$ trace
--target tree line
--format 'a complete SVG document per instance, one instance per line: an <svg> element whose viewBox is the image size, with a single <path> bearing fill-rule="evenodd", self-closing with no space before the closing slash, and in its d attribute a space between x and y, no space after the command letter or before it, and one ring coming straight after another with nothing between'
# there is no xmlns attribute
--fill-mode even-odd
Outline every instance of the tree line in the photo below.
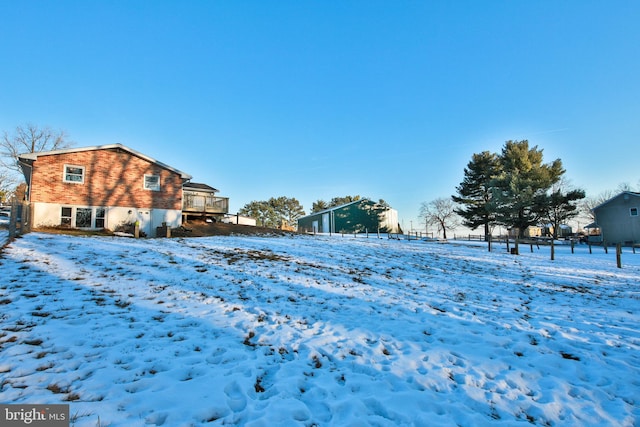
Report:
<svg viewBox="0 0 640 427"><path fill-rule="evenodd" d="M585 198L585 193L582 189L572 188L564 178L565 170L560 159L547 163L543 163L543 150L536 146L530 147L528 140L514 141L506 141L500 154L487 151L474 154L464 170L464 179L456 188L456 193L450 198L454 204L450 211L460 216L463 225L472 229L483 228L485 240L488 240L493 228L498 225L517 230L518 237L523 237L526 229L543 223L550 224L553 237L556 238L561 225L578 214L579 201Z"/></svg>
<svg viewBox="0 0 640 427"><path fill-rule="evenodd" d="M560 158L545 164L543 160L543 150L536 146L530 147L528 140L514 141L510 140L505 143L500 153L484 152L473 154L464 171L464 177L453 196L422 203L419 214L427 224L436 226L446 239L447 231L463 225L471 229L483 228L486 240L496 226L503 226L509 229L516 229L521 238L528 227L543 223L550 224L555 238L561 225L580 213L579 207L586 212L614 195L610 191L594 198L586 199L583 189L572 188L564 177L565 171ZM17 154L39 152L67 148L73 145L65 131L29 124L15 127L14 133L4 132L0 138L0 203L19 198L24 192L24 184L17 160ZM281 196L262 201L252 201L240 209L239 213L256 219L258 225L278 228L284 223L295 226L299 217L305 216L305 210L297 199ZM359 195L349 196L335 197L328 201L320 200L313 202L310 214L362 199ZM619 190L630 190L630 186L622 184ZM378 203L384 206L389 206L382 198Z"/></svg>
<svg viewBox="0 0 640 427"><path fill-rule="evenodd" d="M272 228L279 228L284 225L296 227L298 219L306 215L303 207L297 199L282 196L260 201L253 201L244 205L237 213L256 219L256 225ZM320 199L312 203L310 214L318 212L345 204L357 201L363 198L358 195L352 196L348 195L341 197L335 197L328 201ZM379 203L385 206L389 206L382 198Z"/></svg>

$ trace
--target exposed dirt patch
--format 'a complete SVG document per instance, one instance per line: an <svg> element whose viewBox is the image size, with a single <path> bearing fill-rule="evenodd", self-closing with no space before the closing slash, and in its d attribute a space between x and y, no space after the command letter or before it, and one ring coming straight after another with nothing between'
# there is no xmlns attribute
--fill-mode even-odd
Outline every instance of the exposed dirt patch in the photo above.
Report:
<svg viewBox="0 0 640 427"><path fill-rule="evenodd" d="M190 221L177 229L172 229L171 234L174 237L194 237L215 236L219 235L223 236L234 235L261 235L270 236L279 235L283 236L296 234L295 232L285 231L276 229L254 226L219 223L208 223L204 221Z"/></svg>
<svg viewBox="0 0 640 427"><path fill-rule="evenodd" d="M220 223L210 223L198 220L192 221L184 223L182 227L171 230L171 237L194 237L217 236L242 235L283 236L296 234L296 232L282 230L263 227ZM106 230L89 230L73 229L57 227L42 227L34 230L35 231L56 234L79 235L113 235L113 232Z"/></svg>

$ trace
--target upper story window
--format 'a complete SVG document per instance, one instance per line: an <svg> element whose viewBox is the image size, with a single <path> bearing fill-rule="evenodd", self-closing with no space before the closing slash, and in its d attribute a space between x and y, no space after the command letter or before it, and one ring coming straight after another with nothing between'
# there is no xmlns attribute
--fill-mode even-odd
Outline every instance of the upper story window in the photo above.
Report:
<svg viewBox="0 0 640 427"><path fill-rule="evenodd" d="M638 208L636 207L632 208L630 208L630 216L638 216Z"/></svg>
<svg viewBox="0 0 640 427"><path fill-rule="evenodd" d="M159 191L160 189L160 176L158 175L144 175L144 189L155 191Z"/></svg>
<svg viewBox="0 0 640 427"><path fill-rule="evenodd" d="M81 166L71 165L64 165L64 171L63 182L72 183L76 183L83 184L85 175L85 167Z"/></svg>

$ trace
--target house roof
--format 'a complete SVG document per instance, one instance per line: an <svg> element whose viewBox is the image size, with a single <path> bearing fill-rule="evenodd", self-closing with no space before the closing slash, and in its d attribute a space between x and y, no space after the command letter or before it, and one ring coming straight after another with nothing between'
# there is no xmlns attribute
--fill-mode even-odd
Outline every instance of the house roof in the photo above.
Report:
<svg viewBox="0 0 640 427"><path fill-rule="evenodd" d="M21 160L30 160L35 161L38 157L52 155L56 155L88 151L116 149L122 150L128 152L133 155L148 161L180 175L182 179L188 180L192 178L192 176L155 159L121 144L118 143L114 144L109 144L103 145L64 149L42 152L21 154L17 157Z"/></svg>
<svg viewBox="0 0 640 427"><path fill-rule="evenodd" d="M188 182L183 185L183 189L190 189L202 191L217 192L219 192L219 190L210 186L206 184L200 183Z"/></svg>
<svg viewBox="0 0 640 427"><path fill-rule="evenodd" d="M635 197L639 197L640 199L640 193L636 192L628 191L624 191L609 199L595 207L590 210L594 211L616 199L626 194Z"/></svg>

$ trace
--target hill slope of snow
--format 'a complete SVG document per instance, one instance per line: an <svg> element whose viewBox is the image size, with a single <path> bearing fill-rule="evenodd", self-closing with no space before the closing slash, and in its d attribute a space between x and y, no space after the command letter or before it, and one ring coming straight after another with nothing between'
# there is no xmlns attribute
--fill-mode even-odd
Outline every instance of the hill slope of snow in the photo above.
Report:
<svg viewBox="0 0 640 427"><path fill-rule="evenodd" d="M482 246L332 237L218 237L191 239L140 240L100 237L74 237L31 233L9 244L0 257L0 403L70 403L73 426L211 425L286 426L405 425L636 425L640 420L640 291L640 254L623 253L623 269L616 268L614 254L578 247L574 255L566 247L558 248L556 261L550 261L548 247L513 257L501 248L489 254Z"/></svg>

